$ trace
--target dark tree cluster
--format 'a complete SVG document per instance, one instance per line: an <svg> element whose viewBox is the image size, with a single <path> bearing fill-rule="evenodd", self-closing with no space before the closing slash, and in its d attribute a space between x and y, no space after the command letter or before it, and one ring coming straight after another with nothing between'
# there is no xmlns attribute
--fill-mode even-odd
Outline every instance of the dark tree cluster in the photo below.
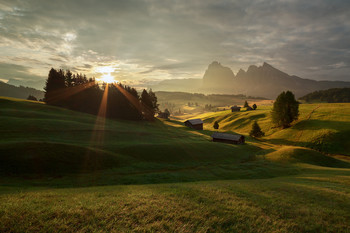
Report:
<svg viewBox="0 0 350 233"><path fill-rule="evenodd" d="M52 68L49 73L45 88L45 98L44 100L47 104L61 107L77 111L84 112L96 115L101 114L101 110L104 114L102 115L109 118L117 118L131 120L141 120L143 119L152 120L156 111L158 110L157 98L153 92L144 90L140 98L138 92L134 88L120 84L108 84L104 83L100 86L93 77L88 79L85 75L79 74L73 74L69 71L57 70Z"/></svg>
<svg viewBox="0 0 350 233"><path fill-rule="evenodd" d="M213 106L210 104L206 104L204 107L205 110L210 110L208 111L212 110Z"/></svg>
<svg viewBox="0 0 350 233"><path fill-rule="evenodd" d="M343 103L350 102L350 88L332 88L332 89L317 91L308 94L298 99L303 100L307 102L319 102L338 103Z"/></svg>
<svg viewBox="0 0 350 233"><path fill-rule="evenodd" d="M253 110L251 109L256 110L257 109L257 105L254 103L251 108L246 100L243 107L247 109L248 110Z"/></svg>
<svg viewBox="0 0 350 233"><path fill-rule="evenodd" d="M31 95L30 94L27 98L27 100L37 101L37 98L35 96Z"/></svg>

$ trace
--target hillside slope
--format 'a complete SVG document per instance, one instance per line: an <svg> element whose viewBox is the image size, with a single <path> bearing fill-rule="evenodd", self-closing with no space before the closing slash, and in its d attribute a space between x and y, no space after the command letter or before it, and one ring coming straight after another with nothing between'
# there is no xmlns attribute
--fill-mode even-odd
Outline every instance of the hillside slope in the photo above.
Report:
<svg viewBox="0 0 350 233"><path fill-rule="evenodd" d="M103 183L107 182L120 183L150 183L199 180L249 178L263 178L299 173L292 163L286 164L264 159L262 156L279 149L274 144L302 145L309 136L306 126L299 143L289 142L288 134L274 129L267 132L267 139L269 146L248 137L245 145L231 145L211 142L210 138L211 130L211 122L218 119L221 129L245 133L249 130L251 120L258 119L264 131L268 126L268 109L237 113L219 112L205 117L205 130L200 132L185 128L181 122L175 121L136 122L126 121L102 120L91 115L84 114L29 101L22 101L6 98L0 98L0 119L3 123L0 128L1 135L0 150L0 172L7 176L21 177L26 176L32 177L74 175L82 176L89 180L93 171L93 177ZM309 114L310 107L302 111L302 116ZM347 167L347 164L338 163L339 167ZM305 150L301 153L311 154L315 153ZM329 124L334 128L338 125ZM296 126L288 130L293 131ZM340 110L335 107L334 111ZM334 150L333 146L329 147Z"/></svg>
<svg viewBox="0 0 350 233"><path fill-rule="evenodd" d="M231 113L230 111L226 111L204 114L197 116L204 119L206 129L212 129L213 122L218 121L220 126L220 130L225 131L232 131L248 135L251 129L253 123L256 119L266 136L262 139L272 144L303 146L315 149L323 152L335 154L343 154L350 155L350 146L349 142L350 134L350 104L346 103L331 104L324 103L320 104L301 104L299 108L300 115L298 120L292 124L290 128L285 129L275 128L271 121L271 106L259 106L257 110L253 111L244 111Z"/></svg>
<svg viewBox="0 0 350 233"><path fill-rule="evenodd" d="M38 90L33 88L21 86L16 86L2 82L0 80L0 96L5 96L9 97L25 99L30 95L31 95L35 96L38 100L44 98L44 91Z"/></svg>

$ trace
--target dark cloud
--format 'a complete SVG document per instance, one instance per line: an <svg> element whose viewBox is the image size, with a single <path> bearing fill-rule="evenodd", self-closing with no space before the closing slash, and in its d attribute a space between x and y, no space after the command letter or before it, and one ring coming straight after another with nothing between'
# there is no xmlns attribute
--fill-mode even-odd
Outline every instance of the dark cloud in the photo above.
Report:
<svg viewBox="0 0 350 233"><path fill-rule="evenodd" d="M134 0L72 1L64 0L58 1L36 0L2 0L0 7L0 48L7 48L8 53L0 56L11 56L10 48L17 49L11 53L24 49L28 53L44 54L41 61L37 56L38 61L64 67L71 67L78 71L87 71L93 68L94 64L116 61L137 66L133 75L145 75L149 78L158 71L167 72L171 78L188 78L202 75L209 63L215 59L237 71L240 67L245 68L251 64L260 64L265 61L289 73L307 78L322 79L336 79L349 80L348 69L350 62L350 2L346 0L327 1L323 0L308 1L270 0L253 1L223 0L218 1L200 0L187 1L183 0ZM128 73L124 70L120 74L127 78Z"/></svg>

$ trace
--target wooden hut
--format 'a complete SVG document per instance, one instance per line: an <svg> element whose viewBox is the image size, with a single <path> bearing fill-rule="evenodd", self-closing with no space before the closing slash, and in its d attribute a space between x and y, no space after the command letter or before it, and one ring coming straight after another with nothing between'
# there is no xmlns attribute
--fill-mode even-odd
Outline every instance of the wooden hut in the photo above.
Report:
<svg viewBox="0 0 350 233"><path fill-rule="evenodd" d="M198 130L203 130L203 121L200 119L190 119L192 120L188 120L183 123L188 127Z"/></svg>
<svg viewBox="0 0 350 233"><path fill-rule="evenodd" d="M235 106L231 107L231 111L234 112L239 112L241 108L241 107L236 106L238 105L233 105Z"/></svg>
<svg viewBox="0 0 350 233"><path fill-rule="evenodd" d="M213 142L220 142L234 144L244 144L245 142L245 137L243 135L233 134L223 133L215 132L215 133L211 135Z"/></svg>
<svg viewBox="0 0 350 233"><path fill-rule="evenodd" d="M169 114L165 112L159 112L157 117L160 118L165 119L169 119Z"/></svg>

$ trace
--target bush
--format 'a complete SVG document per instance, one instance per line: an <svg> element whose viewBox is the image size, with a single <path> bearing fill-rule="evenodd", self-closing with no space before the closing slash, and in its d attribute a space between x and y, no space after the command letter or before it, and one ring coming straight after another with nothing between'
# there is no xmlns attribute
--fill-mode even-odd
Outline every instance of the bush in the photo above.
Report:
<svg viewBox="0 0 350 233"><path fill-rule="evenodd" d="M215 121L213 127L215 129L219 129L219 125L218 121Z"/></svg>

